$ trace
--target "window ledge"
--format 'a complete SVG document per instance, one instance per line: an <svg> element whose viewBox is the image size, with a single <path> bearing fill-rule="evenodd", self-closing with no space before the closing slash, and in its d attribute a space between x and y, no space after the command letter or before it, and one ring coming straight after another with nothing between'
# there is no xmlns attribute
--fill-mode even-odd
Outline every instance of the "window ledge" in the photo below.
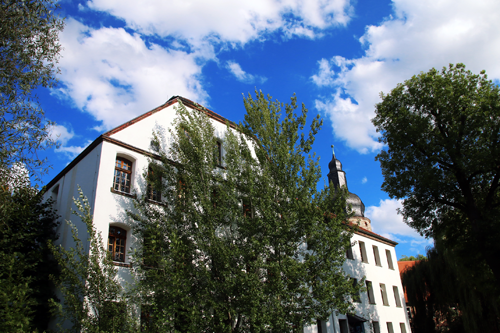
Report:
<svg viewBox="0 0 500 333"><path fill-rule="evenodd" d="M117 262L113 261L113 265L116 266L130 268L131 266L131 264L121 263L123 262Z"/></svg>
<svg viewBox="0 0 500 333"><path fill-rule="evenodd" d="M137 198L136 194L132 194L120 191L115 190L112 186L110 189L112 193L118 194L121 195L135 199Z"/></svg>
<svg viewBox="0 0 500 333"><path fill-rule="evenodd" d="M382 265L380 264L375 265L378 267L382 267Z"/></svg>
<svg viewBox="0 0 500 333"><path fill-rule="evenodd" d="M152 199L147 198L146 201L149 203L162 206L166 206L166 204L164 202L152 200Z"/></svg>

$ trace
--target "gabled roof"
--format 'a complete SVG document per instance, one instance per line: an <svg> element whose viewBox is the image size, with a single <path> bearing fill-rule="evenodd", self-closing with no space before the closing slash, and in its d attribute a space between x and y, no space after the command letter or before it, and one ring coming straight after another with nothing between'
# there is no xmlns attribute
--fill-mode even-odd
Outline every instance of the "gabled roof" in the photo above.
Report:
<svg viewBox="0 0 500 333"><path fill-rule="evenodd" d="M133 146L121 141L115 139L110 136L160 111L176 103L181 102L184 106L201 111L211 118L224 124L229 123L231 127L235 128L236 124L233 122L210 110L186 98L179 96L172 96L166 103L151 110L101 135L97 138L88 146L56 176L46 185L47 190L53 186L68 172L97 146L104 141L112 143L154 158L160 158L145 150Z"/></svg>
<svg viewBox="0 0 500 333"><path fill-rule="evenodd" d="M394 246L398 245L398 243L366 229L351 222L349 222L348 225L349 227L353 228L355 233L362 235L369 238L383 242L389 245Z"/></svg>
<svg viewBox="0 0 500 333"><path fill-rule="evenodd" d="M162 105L135 118L103 134L105 136L110 136L140 121L176 103L181 102L185 106L203 112L211 118L224 124L229 123L232 128L236 127L235 123L208 109L186 98L179 96L172 96L167 102Z"/></svg>

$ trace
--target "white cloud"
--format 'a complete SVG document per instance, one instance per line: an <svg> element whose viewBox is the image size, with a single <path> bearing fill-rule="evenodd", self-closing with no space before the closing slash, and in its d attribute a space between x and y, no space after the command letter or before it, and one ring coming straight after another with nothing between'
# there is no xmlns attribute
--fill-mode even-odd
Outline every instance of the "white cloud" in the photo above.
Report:
<svg viewBox="0 0 500 333"><path fill-rule="evenodd" d="M199 0L170 1L154 0L143 2L132 0L90 0L87 5L92 9L109 13L124 20L128 27L148 35L171 36L182 39L197 47L207 41L228 43L241 45L256 39L262 39L267 34L277 31L289 36L295 35L309 37L313 37L318 34L318 30L337 25L346 25L352 15L353 9L348 0L255 0L251 1L223 0L215 0L211 1Z"/></svg>
<svg viewBox="0 0 500 333"><path fill-rule="evenodd" d="M420 241L424 239L423 237L419 235L416 231L403 222L402 216L397 213L397 209L402 208L402 204L401 200L388 199L384 200L380 200L380 206L370 206L366 208L365 214L371 221L372 227L374 232L391 239L397 239L397 235L411 237Z"/></svg>
<svg viewBox="0 0 500 333"><path fill-rule="evenodd" d="M68 130L65 126L55 124L57 125L52 125L49 130L49 137L54 141L56 141L63 145L67 145L66 144L70 139L74 137L74 133L72 129Z"/></svg>
<svg viewBox="0 0 500 333"><path fill-rule="evenodd" d="M376 141L377 134L370 120L374 115L374 105L380 101L379 95L381 91L387 93L399 83L422 71L426 72L433 67L440 69L450 63L465 63L467 68L477 73L483 69L487 71L490 79L500 79L500 33L500 21L497 16L500 11L500 2L496 0L469 1L465 0L444 0L440 1L428 0L417 1L409 0L393 0L394 15L377 26L369 26L360 41L366 48L365 54L362 58L348 59L337 56L330 59L320 59L318 73L311 77L312 81L320 87L331 86L334 92L328 97L319 98L316 102L316 107L327 114L333 122L334 133L337 137L346 141L349 146L363 153L380 149L381 145Z"/></svg>
<svg viewBox="0 0 500 333"><path fill-rule="evenodd" d="M249 83L249 84L257 82L260 83L264 83L267 79L267 78L260 76L253 75L245 72L238 63L237 63L233 61L227 61L226 66L227 69L235 76L238 81L245 83Z"/></svg>
<svg viewBox="0 0 500 333"><path fill-rule="evenodd" d="M362 182L362 184L368 183L366 182L368 181L367 177L364 177L361 182Z"/></svg>
<svg viewBox="0 0 500 333"><path fill-rule="evenodd" d="M102 122L101 130L106 130L118 125L163 103L173 95L181 95L204 104L208 98L200 83L201 66L198 62L205 56L210 56L210 52L189 54L182 51L165 49L155 44L146 45L138 34L130 34L123 29L109 28L92 29L72 19L67 19L65 30L59 38L63 47L60 65L62 72L60 78L64 86L56 93L70 98L77 107L90 114L98 121Z"/></svg>
<svg viewBox="0 0 500 333"><path fill-rule="evenodd" d="M55 149L55 153L61 153L65 154L68 158L73 159L87 147L92 141L90 139L81 146L77 146L73 145L68 147L68 141L74 138L75 134L73 130L68 128L63 125L56 124L50 127L49 134L50 138L55 141L59 143L59 147Z"/></svg>
<svg viewBox="0 0 500 333"><path fill-rule="evenodd" d="M92 143L92 141L88 140L81 146L67 146L63 145L56 149L55 148L55 152L65 154L70 160L73 159L83 151L86 147Z"/></svg>

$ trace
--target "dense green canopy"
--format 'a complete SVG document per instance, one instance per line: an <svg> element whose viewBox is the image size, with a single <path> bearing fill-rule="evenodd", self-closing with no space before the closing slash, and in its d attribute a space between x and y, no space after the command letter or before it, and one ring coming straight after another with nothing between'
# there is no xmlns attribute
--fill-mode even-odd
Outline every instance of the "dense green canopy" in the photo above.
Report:
<svg viewBox="0 0 500 333"><path fill-rule="evenodd" d="M385 179L382 187L391 197L404 199L402 212L406 222L424 235L444 239L448 246L462 249L463 254L480 254L480 260L484 260L500 282L500 224L498 219L500 200L499 184L500 176L500 92L498 86L487 79L486 74L474 74L466 69L462 63L444 68L440 71L433 69L426 73L421 73L400 84L388 94L381 94L382 102L376 105L376 117L372 120L381 136L380 140L386 147L377 155Z"/></svg>
<svg viewBox="0 0 500 333"><path fill-rule="evenodd" d="M317 190L317 182L322 178L317 159L309 154L316 133L322 125L318 117L311 122L309 135L301 136L306 120L307 111L304 107L299 115L294 114L297 107L295 96L286 106L257 92L255 100L250 96L244 100L247 112L243 126L227 124L225 131L217 130L204 112L187 110L181 105L178 110L178 121L170 131L168 148L161 147L164 138L157 134L152 146L161 157L159 161L152 159L149 171L145 174L150 193L135 203L139 214L130 214L135 218L134 232L142 242L135 257L141 301L150 319L148 329L167 329L183 332L302 332L303 326L328 316L334 308L344 313L351 308L345 297L357 292L342 268L351 235L342 223L347 219L344 198L332 189ZM161 192L161 204L153 201L158 199L157 192Z"/></svg>

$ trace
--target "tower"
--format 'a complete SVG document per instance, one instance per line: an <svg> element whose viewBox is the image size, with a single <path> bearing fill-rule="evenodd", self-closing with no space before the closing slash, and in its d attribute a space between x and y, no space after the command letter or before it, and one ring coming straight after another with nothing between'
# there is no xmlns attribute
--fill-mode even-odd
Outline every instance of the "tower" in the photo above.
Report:
<svg viewBox="0 0 500 333"><path fill-rule="evenodd" d="M348 207L354 215L349 219L349 222L358 225L358 226L367 230L372 231L371 222L368 218L364 216L365 207L361 199L356 194L349 192L348 197L346 201ZM336 188L340 188L345 186L348 191L347 183L346 174L342 169L342 163L336 158L334 150L334 146L332 144L332 159L329 163L329 172L327 176L330 183L332 183Z"/></svg>

